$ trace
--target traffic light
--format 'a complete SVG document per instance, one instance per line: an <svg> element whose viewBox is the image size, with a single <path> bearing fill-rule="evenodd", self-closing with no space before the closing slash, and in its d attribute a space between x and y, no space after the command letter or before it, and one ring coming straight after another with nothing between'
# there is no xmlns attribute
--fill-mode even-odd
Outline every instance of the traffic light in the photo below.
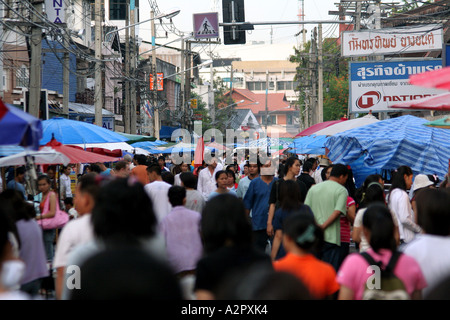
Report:
<svg viewBox="0 0 450 320"><path fill-rule="evenodd" d="M230 23L234 21L237 22L245 22L244 5L244 0L222 0L223 23ZM246 44L246 33L243 26L223 26L223 35L225 45L232 44Z"/></svg>

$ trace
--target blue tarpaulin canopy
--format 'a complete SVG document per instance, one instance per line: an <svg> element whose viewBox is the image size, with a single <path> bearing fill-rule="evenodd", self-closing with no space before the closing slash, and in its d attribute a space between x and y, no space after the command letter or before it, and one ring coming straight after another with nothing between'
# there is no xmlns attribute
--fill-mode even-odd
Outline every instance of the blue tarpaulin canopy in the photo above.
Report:
<svg viewBox="0 0 450 320"><path fill-rule="evenodd" d="M48 120L42 121L43 131L43 136L40 142L41 146L49 142L52 138L53 135L55 139L63 144L78 144L107 143L124 142L129 139L115 132L96 125L81 121L76 121L58 117Z"/></svg>
<svg viewBox="0 0 450 320"><path fill-rule="evenodd" d="M450 155L450 130L428 127L424 125L428 120L408 115L385 120L343 132L330 137L325 144L329 151L328 157L335 163L351 164L363 157L362 165L371 169L377 169L392 170L404 165L410 166L414 173L437 174L441 180L447 172Z"/></svg>
<svg viewBox="0 0 450 320"><path fill-rule="evenodd" d="M323 135L318 136L316 135L310 135L312 136L307 136L296 138L290 145L289 143L289 148L292 148L291 153L302 154L312 154L325 155L325 143L328 139L328 137Z"/></svg>

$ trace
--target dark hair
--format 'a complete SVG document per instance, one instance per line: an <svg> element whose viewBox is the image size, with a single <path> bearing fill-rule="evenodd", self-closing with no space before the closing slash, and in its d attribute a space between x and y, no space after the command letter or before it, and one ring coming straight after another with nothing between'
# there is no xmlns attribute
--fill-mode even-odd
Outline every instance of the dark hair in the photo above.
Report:
<svg viewBox="0 0 450 320"><path fill-rule="evenodd" d="M321 172L321 175L322 181L325 181L329 179L327 178L326 175L327 170L331 168L331 170L334 165L332 164L329 165L324 167L323 168Z"/></svg>
<svg viewBox="0 0 450 320"><path fill-rule="evenodd" d="M182 292L177 279L170 268L164 263L151 255L145 250L138 248L121 248L119 249L102 251L90 257L79 267L82 274L80 288L76 290L71 290L71 300L174 300L182 300ZM114 282L114 286L110 286L112 278Z"/></svg>
<svg viewBox="0 0 450 320"><path fill-rule="evenodd" d="M29 220L35 217L36 213L33 205L25 201L22 193L14 189L7 189L0 193L0 206L7 206L12 210L8 210L11 219L15 222L22 220Z"/></svg>
<svg viewBox="0 0 450 320"><path fill-rule="evenodd" d="M417 211L417 223L423 228L427 234L442 236L450 236L450 197L449 193L438 189L426 188L417 193L416 199Z"/></svg>
<svg viewBox="0 0 450 320"><path fill-rule="evenodd" d="M338 163L339 164L334 164L330 173L330 177L334 177L338 178L341 176L348 176L349 172L349 170L346 165Z"/></svg>
<svg viewBox="0 0 450 320"><path fill-rule="evenodd" d="M161 176L162 172L160 167L157 165L153 164L149 166L148 166L146 170L147 170L148 173L152 173L153 172L157 174L159 176Z"/></svg>
<svg viewBox="0 0 450 320"><path fill-rule="evenodd" d="M178 206L182 206L183 205L183 201L186 197L186 190L184 187L178 186L173 186L169 188L168 193L169 202L171 203L172 207Z"/></svg>
<svg viewBox="0 0 450 320"><path fill-rule="evenodd" d="M218 300L309 300L313 298L310 295L309 291L302 281L297 277L290 273L280 271L276 271L262 263L257 263L248 267L240 268L236 271L232 272L223 279L220 283L216 298Z"/></svg>
<svg viewBox="0 0 450 320"><path fill-rule="evenodd" d="M370 203L379 202L384 203L385 199L384 190L381 184L379 184L377 180L376 182L371 182L367 187L363 195L362 200L362 201L359 208L363 208L368 206Z"/></svg>
<svg viewBox="0 0 450 320"><path fill-rule="evenodd" d="M355 195L357 203L362 204L362 203L364 199L367 188L371 183L375 182L379 182L380 179L383 180L382 176L378 174L370 174L372 175L368 175L364 181L361 187L356 190Z"/></svg>
<svg viewBox="0 0 450 320"><path fill-rule="evenodd" d="M350 197L356 201L357 201L356 196L355 198L356 190L356 186L354 180L353 171L350 167L348 170L348 176L346 182L344 186L347 190Z"/></svg>
<svg viewBox="0 0 450 320"><path fill-rule="evenodd" d="M312 170L313 166L313 162L309 161L308 162L309 158L308 160L304 162L302 170L303 170L303 172L307 173Z"/></svg>
<svg viewBox="0 0 450 320"><path fill-rule="evenodd" d="M393 190L397 188L401 189L405 191L406 191L406 185L404 177L404 174L408 176L413 174L412 169L408 166L401 166L396 170L394 171L392 175L391 186L389 190L389 193Z"/></svg>
<svg viewBox="0 0 450 320"><path fill-rule="evenodd" d="M98 195L100 188L100 184L98 180L101 176L98 173L92 172L85 174L79 178L78 183L78 187L80 191L80 192L89 194L94 200L95 201Z"/></svg>
<svg viewBox="0 0 450 320"><path fill-rule="evenodd" d="M297 181L291 180L285 180L280 183L279 190L279 194L280 208L289 211L297 209L302 205L302 196L300 188Z"/></svg>
<svg viewBox="0 0 450 320"><path fill-rule="evenodd" d="M202 213L201 230L205 252L208 253L224 246L229 240L235 246L250 246L252 243L252 228L251 223L246 213L242 200L230 194L221 194L207 201Z"/></svg>
<svg viewBox="0 0 450 320"><path fill-rule="evenodd" d="M283 232L293 240L298 247L304 250L309 251L314 248L317 249L323 244L324 239L324 235L322 230L317 224L315 220L313 215L303 212L294 212L286 218L283 224Z"/></svg>
<svg viewBox="0 0 450 320"><path fill-rule="evenodd" d="M16 168L16 175L23 174L27 173L26 172L26 168L23 166Z"/></svg>
<svg viewBox="0 0 450 320"><path fill-rule="evenodd" d="M103 185L100 190L93 209L91 219L93 226L95 236L101 239L106 243L110 243L114 245L139 244L141 239L153 237L156 231L157 219L153 209L153 204L150 198L147 194L142 184L138 183L132 183L133 180L126 178L117 178Z"/></svg>
<svg viewBox="0 0 450 320"><path fill-rule="evenodd" d="M103 172L102 171L99 165L94 163L90 165L91 172L99 173Z"/></svg>
<svg viewBox="0 0 450 320"><path fill-rule="evenodd" d="M8 232L10 232L10 218L7 214L5 206L1 205L0 208L0 270L2 269L1 265L3 264L3 261L5 257L6 251L6 246L9 240L8 239Z"/></svg>
<svg viewBox="0 0 450 320"><path fill-rule="evenodd" d="M165 171L161 173L162 180L170 184L170 185L174 185L174 176L171 172Z"/></svg>
<svg viewBox="0 0 450 320"><path fill-rule="evenodd" d="M294 162L299 161L301 165L301 161L296 157L292 156L287 159L285 164L284 165L284 177L288 172L290 167L291 167L296 163Z"/></svg>
<svg viewBox="0 0 450 320"><path fill-rule="evenodd" d="M73 199L72 197L68 197L64 199L64 203L65 205L69 205L73 206Z"/></svg>
<svg viewBox="0 0 450 320"><path fill-rule="evenodd" d="M370 239L369 243L371 247L375 252L379 252L380 249L388 249L392 251L396 250L396 242L394 236L394 230L395 226L393 220L393 218L387 206L382 203L376 202L378 203L371 203L367 208L364 214L363 219L363 227L367 228L370 232Z"/></svg>
<svg viewBox="0 0 450 320"><path fill-rule="evenodd" d="M46 175L40 175L37 180L37 182L42 181L40 180L44 180L49 184L51 184L51 182L50 178Z"/></svg>
<svg viewBox="0 0 450 320"><path fill-rule="evenodd" d="M56 172L56 166L54 165L49 165L47 168L47 173L50 169L51 170Z"/></svg>
<svg viewBox="0 0 450 320"><path fill-rule="evenodd" d="M135 154L137 155L134 155L133 159L135 160L138 165L146 165L147 161L147 157L146 159L145 155L139 154Z"/></svg>
<svg viewBox="0 0 450 320"><path fill-rule="evenodd" d="M191 172L189 171L187 172L182 172L180 175L180 179L183 184L186 188L195 189L197 188L197 182L198 178Z"/></svg>
<svg viewBox="0 0 450 320"><path fill-rule="evenodd" d="M157 159L157 161L161 160L165 161L165 157L163 156L159 156Z"/></svg>
<svg viewBox="0 0 450 320"><path fill-rule="evenodd" d="M125 169L127 167L128 163L127 161L121 160L122 161L118 161L115 165L114 170L118 171L122 169Z"/></svg>

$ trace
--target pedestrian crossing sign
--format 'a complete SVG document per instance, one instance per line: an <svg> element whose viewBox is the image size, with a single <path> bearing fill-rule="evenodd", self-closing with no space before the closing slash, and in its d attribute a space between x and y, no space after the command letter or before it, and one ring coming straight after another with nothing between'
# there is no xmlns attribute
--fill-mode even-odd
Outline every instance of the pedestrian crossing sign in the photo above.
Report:
<svg viewBox="0 0 450 320"><path fill-rule="evenodd" d="M196 39L213 38L219 38L219 33L218 12L213 12L211 13L201 13L193 15L194 19L194 36Z"/></svg>

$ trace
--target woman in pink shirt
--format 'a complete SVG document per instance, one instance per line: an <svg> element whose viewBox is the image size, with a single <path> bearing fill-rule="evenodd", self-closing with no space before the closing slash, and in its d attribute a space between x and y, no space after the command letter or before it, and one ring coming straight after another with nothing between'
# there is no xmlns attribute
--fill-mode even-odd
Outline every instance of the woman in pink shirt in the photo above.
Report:
<svg viewBox="0 0 450 320"><path fill-rule="evenodd" d="M394 224L390 213L386 206L380 203L373 203L367 209L363 218L363 231L370 244L371 248L366 252L377 262L381 262L381 268L385 268L397 246L394 236ZM340 300L361 300L366 286L367 280L374 276L373 271L369 268L369 264L361 254L357 253L352 253L344 261L337 274L337 279L341 287L338 298ZM396 276L403 282L405 288L411 299L422 299L422 289L427 286L426 281L419 265L414 258L404 254L401 254L393 271Z"/></svg>

